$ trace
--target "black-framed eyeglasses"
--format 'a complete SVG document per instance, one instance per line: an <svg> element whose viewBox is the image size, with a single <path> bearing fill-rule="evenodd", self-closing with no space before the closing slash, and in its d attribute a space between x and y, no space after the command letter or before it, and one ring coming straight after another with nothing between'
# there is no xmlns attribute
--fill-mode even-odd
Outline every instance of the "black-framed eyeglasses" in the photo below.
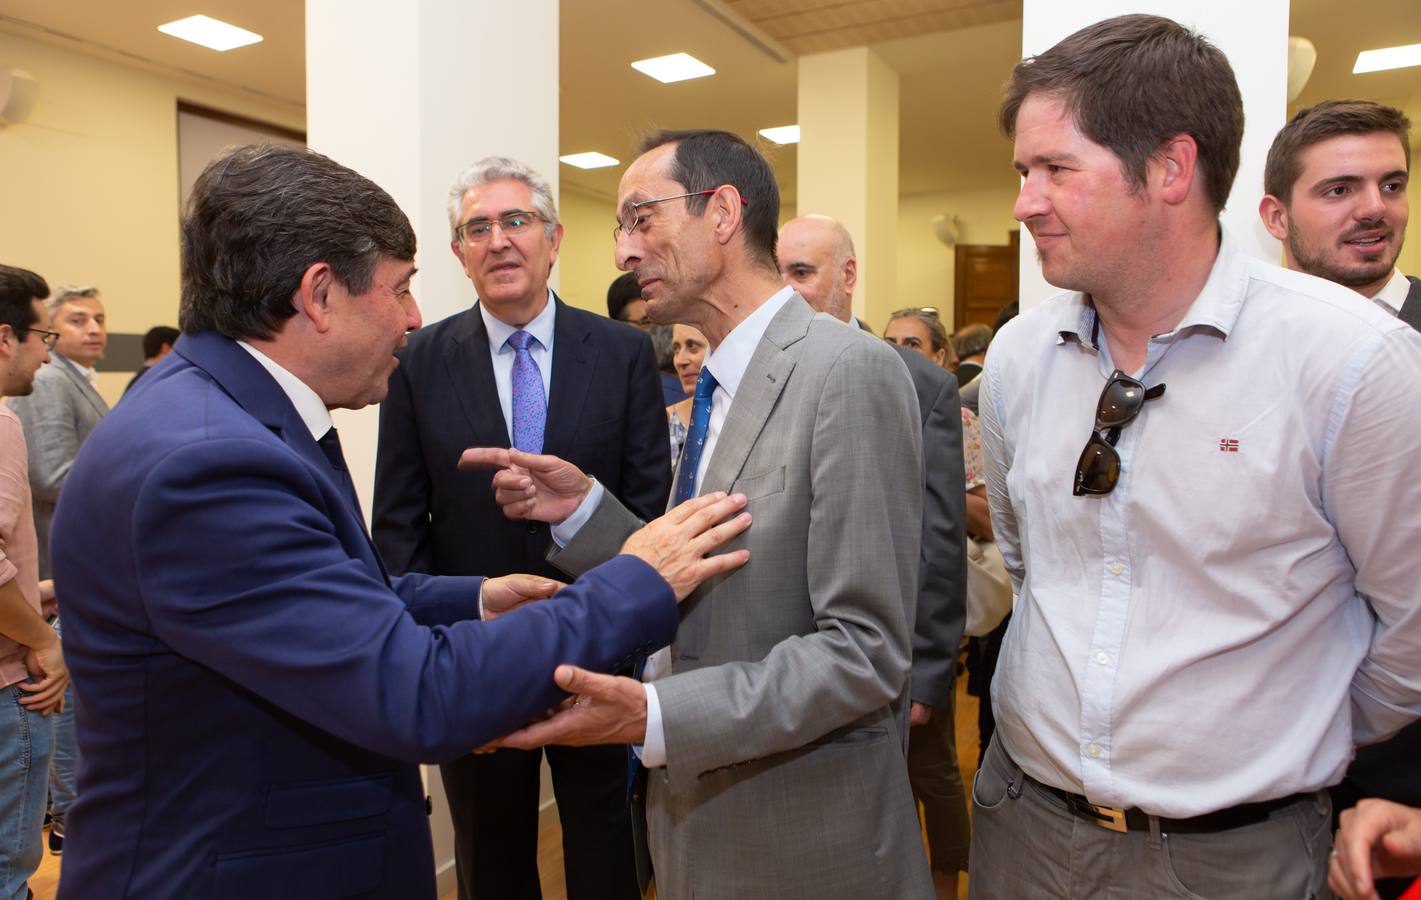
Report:
<svg viewBox="0 0 1421 900"><path fill-rule="evenodd" d="M543 217L536 212L522 211L512 211L503 214L496 219L484 218L471 219L458 226L455 233L457 238L466 243L475 244L487 241L491 236L493 227L496 223L505 235L517 235L525 233L536 224L543 221Z"/></svg>
<svg viewBox="0 0 1421 900"><path fill-rule="evenodd" d="M52 350L56 344L60 334L54 331L32 327L28 327L24 329L26 338L30 334L35 334L40 335L46 350Z"/></svg>
<svg viewBox="0 0 1421 900"><path fill-rule="evenodd" d="M1115 446L1123 429L1138 417L1146 402L1165 394L1166 384L1148 387L1118 369L1110 376L1098 400L1093 431L1079 459L1074 479L1073 496L1109 494L1118 483L1121 461Z"/></svg>
<svg viewBox="0 0 1421 900"><path fill-rule="evenodd" d="M673 200L712 195L719 191L720 187L660 198L650 199L629 204L624 208L623 216L618 218L613 234L614 240L618 239L622 234L631 235L646 217L639 211L645 207ZM740 201L742 206L748 206L749 200L741 196Z"/></svg>

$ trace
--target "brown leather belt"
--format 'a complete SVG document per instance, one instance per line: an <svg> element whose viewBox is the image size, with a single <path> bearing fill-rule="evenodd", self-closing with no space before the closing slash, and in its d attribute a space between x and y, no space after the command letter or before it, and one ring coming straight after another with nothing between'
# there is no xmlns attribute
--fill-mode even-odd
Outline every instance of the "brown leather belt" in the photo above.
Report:
<svg viewBox="0 0 1421 900"><path fill-rule="evenodd" d="M1311 798L1313 794L1299 793L1284 798L1243 804L1229 808L1184 819L1157 817L1160 831L1164 833L1199 834L1220 832L1266 821L1272 813L1291 805ZM1150 815L1137 808L1123 809L1092 804L1083 796L1071 793L1040 782L1023 773L1028 782L1059 800L1076 816L1106 829L1122 833L1150 828Z"/></svg>

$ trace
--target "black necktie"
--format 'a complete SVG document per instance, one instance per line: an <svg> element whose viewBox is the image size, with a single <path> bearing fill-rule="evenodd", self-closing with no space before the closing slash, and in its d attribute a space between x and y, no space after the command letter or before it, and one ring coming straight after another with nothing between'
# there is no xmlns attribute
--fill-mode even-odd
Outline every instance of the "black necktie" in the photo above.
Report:
<svg viewBox="0 0 1421 900"><path fill-rule="evenodd" d="M361 516L359 501L353 482L345 463L337 430L333 425L317 442L335 471L338 479L357 517Z"/></svg>

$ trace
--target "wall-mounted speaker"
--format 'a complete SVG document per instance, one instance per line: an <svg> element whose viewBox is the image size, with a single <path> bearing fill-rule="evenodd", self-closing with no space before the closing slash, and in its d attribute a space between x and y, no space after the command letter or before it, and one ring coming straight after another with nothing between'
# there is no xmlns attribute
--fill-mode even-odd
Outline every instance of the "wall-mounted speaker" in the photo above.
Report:
<svg viewBox="0 0 1421 900"><path fill-rule="evenodd" d="M38 88L37 81L26 71L8 66L0 66L0 127L25 121L34 107Z"/></svg>

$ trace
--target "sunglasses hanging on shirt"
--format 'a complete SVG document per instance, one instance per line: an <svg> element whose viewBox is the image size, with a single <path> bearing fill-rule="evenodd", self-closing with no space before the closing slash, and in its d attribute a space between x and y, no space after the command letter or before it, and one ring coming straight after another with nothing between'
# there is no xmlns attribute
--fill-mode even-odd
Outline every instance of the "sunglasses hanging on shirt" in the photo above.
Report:
<svg viewBox="0 0 1421 900"><path fill-rule="evenodd" d="M1165 383L1147 388L1143 383L1117 369L1112 373L1098 400L1093 431L1079 459L1075 474L1073 492L1075 496L1109 494L1119 481L1121 461L1115 446L1123 429L1138 417L1147 401L1158 398L1165 393Z"/></svg>

